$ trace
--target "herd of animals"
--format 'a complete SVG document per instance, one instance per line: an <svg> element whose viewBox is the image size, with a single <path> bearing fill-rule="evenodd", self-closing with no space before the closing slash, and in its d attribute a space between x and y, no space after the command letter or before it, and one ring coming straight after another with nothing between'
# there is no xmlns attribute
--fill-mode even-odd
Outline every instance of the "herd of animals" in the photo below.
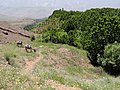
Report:
<svg viewBox="0 0 120 90"><path fill-rule="evenodd" d="M18 41L17 44L18 47L23 47L23 45L27 53L28 52L29 53L33 51L36 52L36 49L32 48L32 45L30 44L25 44L24 46L22 41Z"/></svg>

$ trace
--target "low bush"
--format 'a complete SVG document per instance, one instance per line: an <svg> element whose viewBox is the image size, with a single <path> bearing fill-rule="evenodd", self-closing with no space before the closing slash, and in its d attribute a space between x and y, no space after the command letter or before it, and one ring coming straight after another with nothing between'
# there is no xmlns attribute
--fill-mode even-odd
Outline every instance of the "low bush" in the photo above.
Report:
<svg viewBox="0 0 120 90"><path fill-rule="evenodd" d="M35 36L33 35L30 37L31 41L34 41L35 40Z"/></svg>
<svg viewBox="0 0 120 90"><path fill-rule="evenodd" d="M105 47L104 53L103 57L97 57L99 58L98 61L104 68L108 73L113 74L119 74L120 72L120 44L118 43L113 43L115 44L110 44Z"/></svg>
<svg viewBox="0 0 120 90"><path fill-rule="evenodd" d="M65 44L69 42L69 38L68 35L64 30L60 29L48 29L46 32L45 30L42 36L42 38L43 40L41 41L46 42L50 42L57 43L61 43Z"/></svg>

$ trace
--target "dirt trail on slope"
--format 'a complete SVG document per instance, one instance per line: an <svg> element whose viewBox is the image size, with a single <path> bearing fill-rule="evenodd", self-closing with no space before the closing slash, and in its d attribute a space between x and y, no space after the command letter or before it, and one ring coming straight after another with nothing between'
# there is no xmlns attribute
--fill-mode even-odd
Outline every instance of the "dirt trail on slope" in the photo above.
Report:
<svg viewBox="0 0 120 90"><path fill-rule="evenodd" d="M29 76L32 80L36 80L37 79L38 81L39 77L37 76L32 75L32 73L37 63L42 59L43 59L43 55L41 54L39 54L39 55L34 58L34 59L30 61L26 61L25 64L26 65L22 68L21 73L26 74L24 75L29 75ZM45 84L49 86L49 85L56 90L83 90L81 88L73 87L69 87L71 86L61 84L56 81L52 80L47 80L46 79ZM36 90L37 90L37 89L36 88ZM39 89L38 88L38 90L39 90Z"/></svg>
<svg viewBox="0 0 120 90"><path fill-rule="evenodd" d="M21 72L25 74L29 74L28 75L32 73L37 63L43 58L42 54L39 54L41 55L34 57L36 58L30 61L26 61L25 64L26 65L22 68Z"/></svg>
<svg viewBox="0 0 120 90"><path fill-rule="evenodd" d="M47 79L46 84L51 86L51 87L56 89L54 90L82 90L82 89L74 87L72 87L60 84L57 82L52 80L48 80Z"/></svg>

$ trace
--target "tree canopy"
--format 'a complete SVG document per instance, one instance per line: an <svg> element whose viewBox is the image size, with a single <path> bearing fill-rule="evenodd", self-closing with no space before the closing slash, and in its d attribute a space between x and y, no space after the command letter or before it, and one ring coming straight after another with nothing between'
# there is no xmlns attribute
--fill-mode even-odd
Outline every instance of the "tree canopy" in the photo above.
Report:
<svg viewBox="0 0 120 90"><path fill-rule="evenodd" d="M119 44L120 40L120 9L108 8L100 8L102 9L97 8L95 9L91 9L83 12L75 11L65 11L64 9L56 10L55 10L51 16L49 16L47 20L39 24L39 28L47 27L42 33L43 37L43 41L47 42L62 43L63 43L75 46L79 48L82 48L88 51L89 55L90 58L91 56L91 63L95 65L100 65L102 64L98 62L98 55L100 55L102 57L104 54L105 45L114 43L116 40Z"/></svg>

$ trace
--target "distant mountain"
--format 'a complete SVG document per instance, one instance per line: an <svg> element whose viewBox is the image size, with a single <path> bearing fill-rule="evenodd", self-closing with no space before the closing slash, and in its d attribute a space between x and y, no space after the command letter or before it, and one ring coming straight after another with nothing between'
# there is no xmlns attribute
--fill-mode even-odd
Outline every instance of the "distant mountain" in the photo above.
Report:
<svg viewBox="0 0 120 90"><path fill-rule="evenodd" d="M36 7L21 7L17 8L13 7L9 7L5 8L7 7L3 7L1 8L0 9L0 14L6 15L12 17L25 18L31 18L35 19L47 17L52 13L52 9L50 8Z"/></svg>
<svg viewBox="0 0 120 90"><path fill-rule="evenodd" d="M13 21L18 19L19 18L14 17L1 14L0 15L0 21Z"/></svg>

